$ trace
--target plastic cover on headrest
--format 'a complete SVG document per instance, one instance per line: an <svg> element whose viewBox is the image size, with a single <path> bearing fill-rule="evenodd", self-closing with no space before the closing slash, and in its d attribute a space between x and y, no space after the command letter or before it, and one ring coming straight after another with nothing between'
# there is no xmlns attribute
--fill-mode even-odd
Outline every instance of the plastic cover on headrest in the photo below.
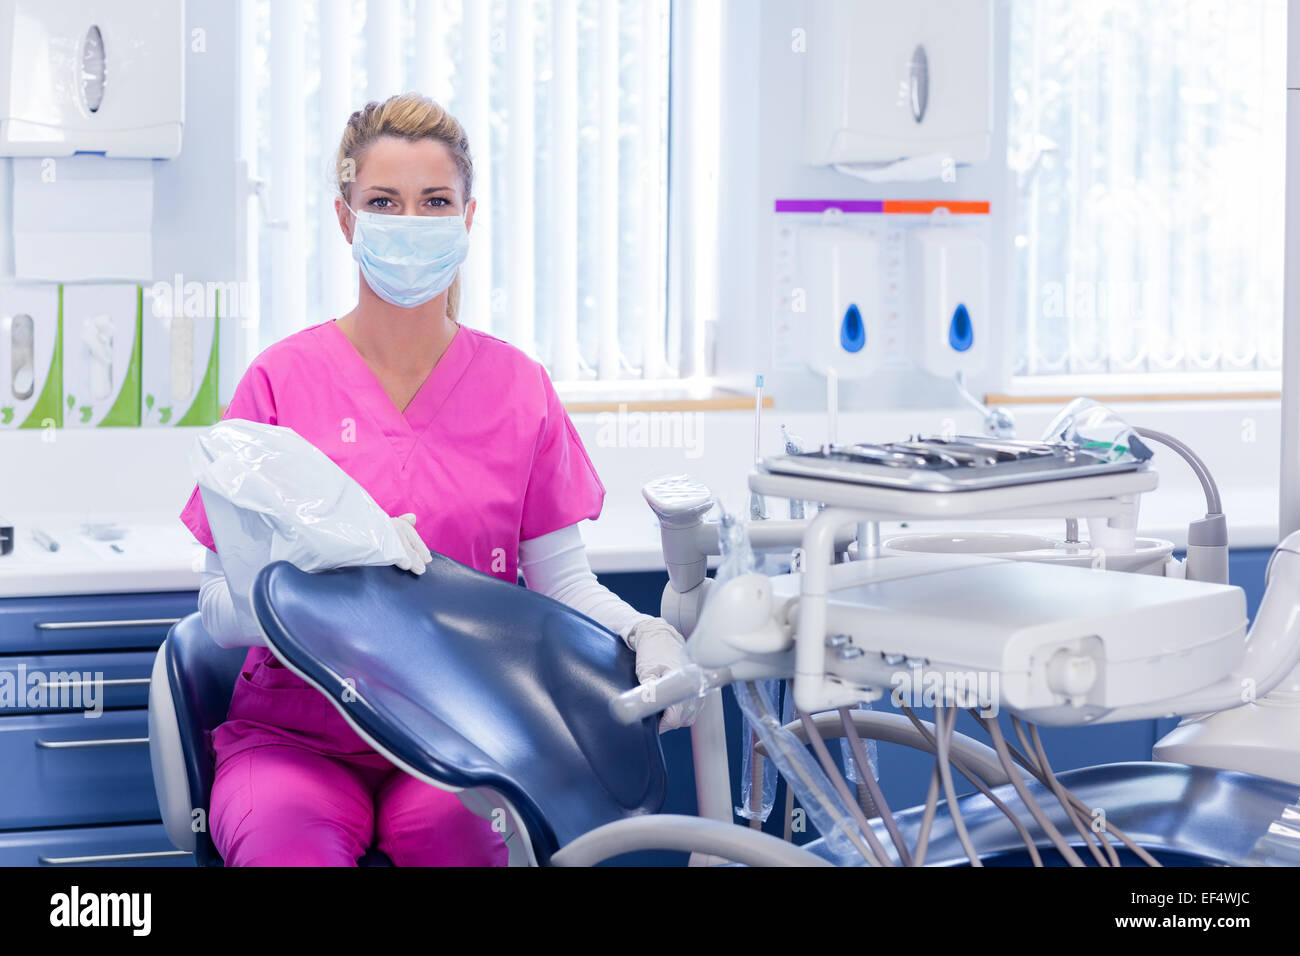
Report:
<svg viewBox="0 0 1300 956"><path fill-rule="evenodd" d="M197 437L189 460L201 493L204 507L240 623L247 633L257 633L248 595L259 570L268 564L283 559L306 571L352 566L391 565L402 559L405 549L391 519L366 491L323 452L288 427L227 418Z"/></svg>

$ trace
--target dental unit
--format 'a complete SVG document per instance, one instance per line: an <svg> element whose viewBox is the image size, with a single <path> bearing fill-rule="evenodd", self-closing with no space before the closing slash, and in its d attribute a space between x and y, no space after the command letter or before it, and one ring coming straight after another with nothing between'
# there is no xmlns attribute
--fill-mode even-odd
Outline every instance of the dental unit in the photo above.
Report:
<svg viewBox="0 0 1300 956"><path fill-rule="evenodd" d="M845 736L860 782L871 781L859 737L905 740L949 758L982 790L1007 784L1037 822L1034 804L1013 766L1000 759L1011 754L1061 802L1069 826L1086 822L1083 802L1058 788L1034 725L1072 726L1177 716L1187 719L1156 747L1156 759L1268 777L1294 795L1300 783L1300 749L1289 714L1300 656L1300 532L1282 541L1269 565L1264 602L1248 630L1243 592L1227 585L1225 521L1214 480L1192 449L1170 435L1121 425L1107 442L1082 435L1039 441L961 437L828 447L764 458L749 476L755 495L818 503L822 509L807 521L706 522L716 502L709 489L680 474L649 483L642 493L658 517L669 578L661 613L687 636L695 667L662 678L653 694L626 694L614 706L622 720L730 684L759 734L754 753L773 757L840 861L918 862L929 836L910 852L902 840L888 853L858 813L857 801L823 751L819 735ZM883 555L871 545L881 521L975 519L1065 518L1082 561L1071 567L1057 551L999 556L998 535L966 536L996 553L962 553L960 535L907 535L884 542ZM1149 443L1171 448L1193 468L1207 495L1207 515L1190 525L1187 562L1171 560L1172 543L1136 537L1137 499L1157 486ZM705 576L708 556L723 554L744 534L754 551L798 550L793 573ZM936 706L936 725L924 726L905 705L902 715L851 709L891 694L903 702L921 699ZM935 774L947 801L955 848L979 866L946 769ZM952 732L957 707L971 708L995 744L992 752ZM1061 417L1088 427L1116 425L1099 406L1080 400ZM786 680L797 720L778 722L772 689ZM1159 561L1142 563L1143 573L1116 570L1136 548L1153 546ZM990 714L1007 711L1022 749L1015 752ZM1069 863L1083 862L1049 826L1039 828ZM928 835L936 811L932 801L915 827ZM1026 837L1032 861L1042 862L1033 842L1015 820L1012 837ZM1080 520L1090 527L1092 544L1077 542ZM886 809L881 839L897 830ZM1150 764L1140 772L1159 775L1173 765ZM1143 862L1156 862L1134 843L1128 847ZM1114 853L1085 839L1095 856Z"/></svg>

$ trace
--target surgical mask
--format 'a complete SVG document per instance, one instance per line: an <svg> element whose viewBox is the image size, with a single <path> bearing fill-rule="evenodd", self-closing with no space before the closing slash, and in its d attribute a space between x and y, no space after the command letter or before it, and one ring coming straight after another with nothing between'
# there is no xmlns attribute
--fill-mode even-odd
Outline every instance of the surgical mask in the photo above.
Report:
<svg viewBox="0 0 1300 956"><path fill-rule="evenodd" d="M468 235L464 219L459 216L418 216L382 214L355 210L348 206L355 218L351 252L370 288L383 300L399 307L412 308L427 302L449 288L468 252Z"/></svg>

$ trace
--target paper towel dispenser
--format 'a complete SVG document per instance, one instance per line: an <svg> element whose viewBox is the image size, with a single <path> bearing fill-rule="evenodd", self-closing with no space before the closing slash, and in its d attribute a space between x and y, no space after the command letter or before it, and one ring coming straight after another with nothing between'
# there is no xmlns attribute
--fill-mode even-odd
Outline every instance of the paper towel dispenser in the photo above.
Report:
<svg viewBox="0 0 1300 956"><path fill-rule="evenodd" d="M183 0L0 0L0 155L53 157L82 152L102 153L112 157L173 158L180 152L184 107L184 63L186 50Z"/></svg>
<svg viewBox="0 0 1300 956"><path fill-rule="evenodd" d="M989 157L993 124L992 11L990 0L811 0L807 7L805 74L805 160L814 165L892 162L913 157L940 155L961 163L980 162Z"/></svg>

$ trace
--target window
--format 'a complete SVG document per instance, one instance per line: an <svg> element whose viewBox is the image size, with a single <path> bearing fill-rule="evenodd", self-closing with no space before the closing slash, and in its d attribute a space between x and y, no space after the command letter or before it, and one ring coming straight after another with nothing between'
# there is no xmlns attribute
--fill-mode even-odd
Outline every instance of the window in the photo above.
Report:
<svg viewBox="0 0 1300 956"><path fill-rule="evenodd" d="M1012 0L1008 156L1017 196L1014 230L1015 281L1012 287L1016 376L1165 373L1165 380L1187 380L1196 373L1256 373L1279 369L1281 357L1286 11L1286 0Z"/></svg>
<svg viewBox="0 0 1300 956"><path fill-rule="evenodd" d="M356 270L334 216L334 153L349 114L367 101L414 88L448 107L466 126L474 159L477 209L469 258L462 270L462 321L505 339L545 362L556 381L675 377L681 364L670 348L684 338L667 304L669 0L253 0L252 56L258 168L266 186L266 221L260 235L261 345L347 310L356 301Z"/></svg>

